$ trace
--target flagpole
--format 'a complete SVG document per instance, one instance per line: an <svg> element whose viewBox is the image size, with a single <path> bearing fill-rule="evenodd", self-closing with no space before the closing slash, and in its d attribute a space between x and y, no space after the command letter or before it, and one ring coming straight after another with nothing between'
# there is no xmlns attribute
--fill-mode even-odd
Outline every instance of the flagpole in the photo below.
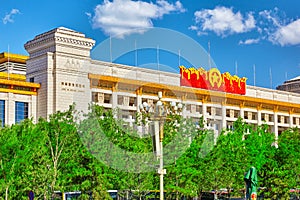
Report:
<svg viewBox="0 0 300 200"><path fill-rule="evenodd" d="M8 47L8 65L9 63L9 53L10 49L9 48L9 44Z"/></svg>
<svg viewBox="0 0 300 200"><path fill-rule="evenodd" d="M159 45L157 45L157 69L160 70L159 65Z"/></svg>
<svg viewBox="0 0 300 200"><path fill-rule="evenodd" d="M181 58L181 52L179 48L178 53L178 66L181 66L180 60Z"/></svg>
<svg viewBox="0 0 300 200"><path fill-rule="evenodd" d="M160 68L159 64L160 66L159 61L159 45L157 45L157 67L159 75L159 83L160 81L160 75L161 77L160 72Z"/></svg>
<svg viewBox="0 0 300 200"><path fill-rule="evenodd" d="M10 65L10 55L9 50L10 52L9 43L8 45L8 58L7 67L8 81L10 79L9 75L10 73L10 69L9 71Z"/></svg>
<svg viewBox="0 0 300 200"><path fill-rule="evenodd" d="M253 83L254 81L254 87L256 84L256 72L255 63L253 66L253 81L254 79Z"/></svg>
<svg viewBox="0 0 300 200"><path fill-rule="evenodd" d="M135 39L135 66L139 65L138 64L138 62L137 58L138 60L137 55L138 57L137 52L138 54L137 49L137 44Z"/></svg>
<svg viewBox="0 0 300 200"><path fill-rule="evenodd" d="M270 88L273 89L272 80L272 70L270 66L269 70L270 76Z"/></svg>
<svg viewBox="0 0 300 200"><path fill-rule="evenodd" d="M211 70L211 65L210 52L210 41L208 41L208 59L209 67Z"/></svg>
<svg viewBox="0 0 300 200"><path fill-rule="evenodd" d="M111 34L110 37L110 61L112 64L112 45Z"/></svg>

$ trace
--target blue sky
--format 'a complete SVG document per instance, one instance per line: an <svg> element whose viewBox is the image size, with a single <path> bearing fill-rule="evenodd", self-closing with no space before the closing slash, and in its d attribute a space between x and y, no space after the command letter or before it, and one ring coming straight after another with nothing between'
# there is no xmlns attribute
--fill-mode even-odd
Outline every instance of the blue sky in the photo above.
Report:
<svg viewBox="0 0 300 200"><path fill-rule="evenodd" d="M142 35L150 28L164 28L179 32L194 40L206 50L210 47L210 55L214 65L222 72L228 71L232 74L248 77L247 84L270 88L274 88L286 80L300 75L300 14L299 10L300 0L177 0L154 0L150 1L142 0L138 1L124 0L89 0L33 1L11 0L1 4L0 11L0 52L7 51L9 46L9 52L28 55L23 45L38 34L62 26L81 32L96 40L96 46L108 40L110 36L116 35L124 40L133 35ZM178 69L176 63L178 59L174 55L172 60L168 59L163 60L163 52L159 61ZM155 53L145 51L139 53L139 62L142 63L143 57L156 57ZM128 63L132 65L131 56L129 54ZM120 62L126 63L126 59L119 59ZM153 44L158 46L161 44Z"/></svg>

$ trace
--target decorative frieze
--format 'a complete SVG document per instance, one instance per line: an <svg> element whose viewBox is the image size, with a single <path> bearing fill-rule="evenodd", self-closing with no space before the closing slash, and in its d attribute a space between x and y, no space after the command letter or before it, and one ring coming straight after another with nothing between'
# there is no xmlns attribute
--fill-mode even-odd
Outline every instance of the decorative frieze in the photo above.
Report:
<svg viewBox="0 0 300 200"><path fill-rule="evenodd" d="M67 61L64 66L68 69L79 69L80 67L81 66L79 61L74 59L67 59Z"/></svg>
<svg viewBox="0 0 300 200"><path fill-rule="evenodd" d="M86 38L84 34L75 31L62 27L60 27L39 35L34 38L34 39L27 42L24 46L26 50L30 53L31 58L42 54L46 52L44 51L50 52L54 52L58 50L58 45L63 46L71 49L72 48L78 48L89 51L95 45L95 41L89 38Z"/></svg>

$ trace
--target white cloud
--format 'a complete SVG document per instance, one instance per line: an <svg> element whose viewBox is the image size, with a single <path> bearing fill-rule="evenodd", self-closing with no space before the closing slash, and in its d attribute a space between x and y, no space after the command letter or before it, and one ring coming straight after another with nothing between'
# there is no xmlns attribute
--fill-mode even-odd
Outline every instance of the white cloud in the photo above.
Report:
<svg viewBox="0 0 300 200"><path fill-rule="evenodd" d="M189 27L189 29L194 31L198 31L200 29L196 26L193 25Z"/></svg>
<svg viewBox="0 0 300 200"><path fill-rule="evenodd" d="M254 18L252 13L248 13L246 18L245 16L245 19L240 12L238 12L234 13L232 8L220 7L216 7L216 8L212 10L208 9L204 9L199 11L197 11L194 13L196 25L198 25L200 31L211 31L215 32L217 35L220 35L224 37L231 34L247 32L256 27L255 26L256 22Z"/></svg>
<svg viewBox="0 0 300 200"><path fill-rule="evenodd" d="M192 25L187 29L194 31L196 31L198 36L204 35L208 35L206 34L208 33L201 31L199 27L194 25Z"/></svg>
<svg viewBox="0 0 300 200"><path fill-rule="evenodd" d="M263 33L266 37L264 38L270 41L274 44L280 45L283 46L292 45L296 45L300 44L300 19L294 20L287 18L285 13L280 11L276 6L273 10L264 10L260 12L259 11L259 16L262 17L262 21L260 23L262 27L262 35Z"/></svg>
<svg viewBox="0 0 300 200"><path fill-rule="evenodd" d="M279 15L280 15L279 10L276 6L273 10L264 10L260 12L259 11L259 16L263 17L265 19L273 24L273 26L276 26L277 27L281 25L281 21Z"/></svg>
<svg viewBox="0 0 300 200"><path fill-rule="evenodd" d="M163 16L165 14L170 14L168 13L175 11L184 12L187 10L185 9L184 9L180 1L176 1L175 4L171 4L169 3L165 0L157 0L157 5L158 5L157 9L158 13L157 13L159 17Z"/></svg>
<svg viewBox="0 0 300 200"><path fill-rule="evenodd" d="M256 39L248 39L244 41L240 40L242 41L239 41L239 45L246 45L255 44L259 42L261 40L258 38Z"/></svg>
<svg viewBox="0 0 300 200"><path fill-rule="evenodd" d="M240 12L234 12L232 8L220 7L216 7L213 9L205 9L198 11L194 12L195 18L195 24L189 27L190 30L196 31L198 35L204 35L209 31L213 31L219 36L225 37L231 34L235 34L248 32L253 30L258 34L257 38L252 39L240 40L238 45L249 45L258 43L261 41L266 40L276 45L286 46L289 45L300 45L300 19L292 20L286 16L285 12L281 11L276 7L270 10L263 10L257 13L254 19L254 13L252 12L248 13L243 16Z"/></svg>
<svg viewBox="0 0 300 200"><path fill-rule="evenodd" d="M88 17L89 19L92 18L92 14L88 12L85 12L85 13Z"/></svg>
<svg viewBox="0 0 300 200"><path fill-rule="evenodd" d="M276 44L280 44L281 46L292 45L296 45L300 44L300 19L297 20L292 22L285 26L283 26L279 27L277 31L269 37L270 41L271 41Z"/></svg>
<svg viewBox="0 0 300 200"><path fill-rule="evenodd" d="M13 23L14 22L13 17L14 15L19 14L20 14L19 10L17 9L13 9L9 12L11 13L6 14L4 18L2 20L3 24L7 24L8 22Z"/></svg>
<svg viewBox="0 0 300 200"><path fill-rule="evenodd" d="M279 18L280 12L279 14L279 9L275 7L273 10L264 10L260 12L259 13L260 23L259 21L260 27L259 29L258 27L258 32L267 36L269 36L275 32L278 28L282 26L283 23L280 17Z"/></svg>
<svg viewBox="0 0 300 200"><path fill-rule="evenodd" d="M175 4L170 3L165 0L157 0L156 3L150 3L139 0L140 1L126 0L113 0L112 2L109 0L104 0L103 4L100 4L96 6L94 11L94 15L92 19L92 24L93 28L99 28L103 30L105 34L110 35L116 35L120 37L134 33L140 33L144 32L146 28L154 27L153 26L152 20L160 18L167 14L169 14L172 12L186 12L179 0L174 3Z"/></svg>

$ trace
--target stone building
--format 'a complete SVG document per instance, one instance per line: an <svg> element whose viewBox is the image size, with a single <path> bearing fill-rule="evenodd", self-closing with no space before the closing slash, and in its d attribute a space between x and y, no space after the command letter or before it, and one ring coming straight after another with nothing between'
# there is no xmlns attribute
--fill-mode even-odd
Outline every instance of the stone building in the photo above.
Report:
<svg viewBox="0 0 300 200"><path fill-rule="evenodd" d="M280 85L275 89L279 90L291 92L298 93L300 93L300 76L296 77L292 79L286 81L281 85Z"/></svg>
<svg viewBox="0 0 300 200"><path fill-rule="evenodd" d="M222 129L231 128L234 121L241 117L248 123L256 125L267 123L276 136L287 128L299 126L300 112L300 94L251 86L246 85L246 91L244 95L190 87L181 85L181 74L159 71L90 59L90 52L94 45L95 41L78 32L61 27L36 36L25 44L25 49L29 52L29 57L26 62L26 74L27 84L35 84L33 88L38 89L38 93L26 96L31 104L31 113L37 117L45 117L59 110L66 110L74 101L78 110L87 111L89 103L98 104L107 109L120 108L120 117L129 123L133 123L135 114L139 109L139 105L146 101L151 107L158 101L157 92L162 91L164 102L180 102L185 105L182 114L196 121L203 117L207 126L215 130L217 135Z"/></svg>
<svg viewBox="0 0 300 200"><path fill-rule="evenodd" d="M40 84L26 81L25 70L26 72L26 61L29 57L20 55L8 53L1 53L0 56L0 117L1 125L7 124L10 125L18 122L26 118L33 118L34 122L37 118L37 114L36 110L37 106L37 91L40 87Z"/></svg>

